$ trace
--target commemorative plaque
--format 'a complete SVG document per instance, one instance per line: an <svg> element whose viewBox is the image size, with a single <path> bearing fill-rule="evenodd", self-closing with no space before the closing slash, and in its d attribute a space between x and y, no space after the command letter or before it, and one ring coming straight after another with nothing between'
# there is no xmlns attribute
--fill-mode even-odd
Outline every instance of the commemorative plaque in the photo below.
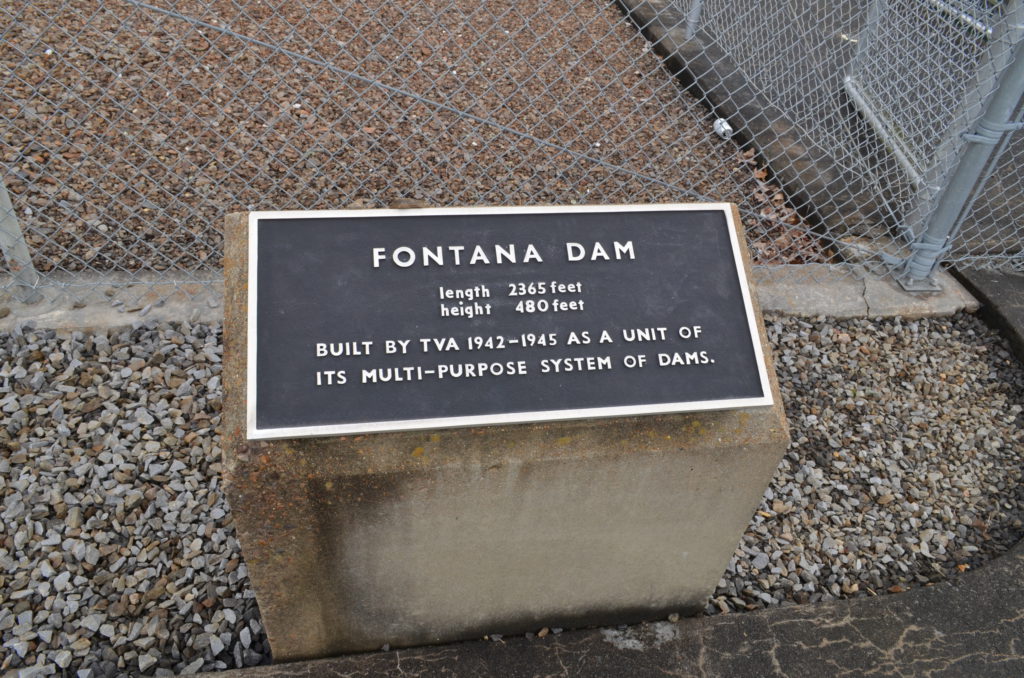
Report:
<svg viewBox="0 0 1024 678"><path fill-rule="evenodd" d="M247 438L270 439L769 406L772 397L731 206L723 204L637 206L541 207L250 213L248 224Z"/></svg>
<svg viewBox="0 0 1024 678"><path fill-rule="evenodd" d="M385 210L229 214L225 221L225 303L222 432L224 485L274 658L286 661L532 631L646 621L702 611L790 441L757 304L747 287L745 247L734 206L704 204L606 207Z"/></svg>

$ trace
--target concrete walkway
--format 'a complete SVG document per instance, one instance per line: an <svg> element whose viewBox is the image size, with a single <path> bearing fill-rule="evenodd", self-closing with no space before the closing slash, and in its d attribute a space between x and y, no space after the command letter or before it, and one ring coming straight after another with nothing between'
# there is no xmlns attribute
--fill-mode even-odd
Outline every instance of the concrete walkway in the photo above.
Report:
<svg viewBox="0 0 1024 678"><path fill-rule="evenodd" d="M876 677L983 678L1024 677L1024 543L1001 558L947 582L901 594L769 609L751 613L692 618L610 629L572 631L540 637L519 637L473 641L443 646L387 651L225 672L220 675L238 678L449 676L453 678L491 676L506 678L537 676L727 678L872 676ZM1024 276L968 271L959 273L960 280L985 303L982 312L1014 340L1018 357L1024 358Z"/></svg>

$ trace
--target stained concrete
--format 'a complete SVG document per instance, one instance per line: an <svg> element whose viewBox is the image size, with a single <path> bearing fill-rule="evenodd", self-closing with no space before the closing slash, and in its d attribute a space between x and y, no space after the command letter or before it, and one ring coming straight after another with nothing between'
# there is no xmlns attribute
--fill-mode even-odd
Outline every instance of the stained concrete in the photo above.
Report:
<svg viewBox="0 0 1024 678"><path fill-rule="evenodd" d="M1024 546L1018 546L1013 552L955 580L901 594L763 610L755 612L683 619L677 623L663 622L619 628L566 632L559 635L502 638L398 651L380 652L218 673L225 678L326 678L447 676L454 678L485 676L629 678L821 678L865 677L884 678L1009 678L1024 675L1024 563Z"/></svg>
<svg viewBox="0 0 1024 678"><path fill-rule="evenodd" d="M789 442L788 430L763 331L761 337L775 398L774 407L671 415L272 441L245 440L246 267L246 215L234 215L227 220L223 441L226 485L237 531L276 662L356 651L446 642L494 633L521 633L544 626L576 627L657 619L673 612L695 613L712 591Z"/></svg>
<svg viewBox="0 0 1024 678"><path fill-rule="evenodd" d="M165 282L163 274L155 272L138 272L131 274L112 272L101 274L55 275L48 279L49 285L41 288L43 300L30 304L19 301L11 288L0 294L0 332L11 332L18 324L29 323L40 329L53 329L63 333L125 327L150 320L179 322L186 321L213 323L222 321L224 292L221 270L168 273L169 278L177 278L180 282ZM0 288L9 282L0 276Z"/></svg>
<svg viewBox="0 0 1024 678"><path fill-rule="evenodd" d="M752 270L753 290L763 311L805 317L824 315L835 318L900 316L905 317L943 316L961 311L974 312L979 304L955 278L944 271L936 272L941 293L907 293L885 276L870 273L858 264L804 264L757 267ZM52 298L38 304L23 304L7 295L0 295L0 315L7 311L0 319L0 332L10 331L19 323L31 322L37 327L65 332L117 328L151 320L178 322L189 320L211 323L223 321L224 288L219 271L203 273L206 282L165 283L153 274L115 277L98 276L81 281L81 285L111 292L109 299L102 292L90 294L91 300L76 305L64 298Z"/></svg>
<svg viewBox="0 0 1024 678"><path fill-rule="evenodd" d="M801 316L826 316L839 319L862 317L899 317L910 318L946 316L962 311L973 312L980 306L969 292L950 274L942 270L936 271L934 279L939 288L938 292L915 293L907 292L889 275L880 275L855 264L837 265L810 264L804 265L756 268L753 273L754 285L763 310Z"/></svg>

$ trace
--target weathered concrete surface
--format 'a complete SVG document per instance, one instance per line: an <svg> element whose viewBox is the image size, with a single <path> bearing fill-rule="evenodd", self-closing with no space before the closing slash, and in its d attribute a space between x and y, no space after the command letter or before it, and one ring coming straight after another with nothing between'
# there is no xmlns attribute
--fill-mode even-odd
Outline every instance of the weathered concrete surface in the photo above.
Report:
<svg viewBox="0 0 1024 678"><path fill-rule="evenodd" d="M226 226L225 404L223 426L227 489L240 540L276 661L327 656L343 652L444 642L496 633L519 633L545 626L575 627L656 619L672 612L695 613L713 589L787 445L788 432L776 384L775 407L705 413L279 441L245 441L246 216L233 214Z"/></svg>
<svg viewBox="0 0 1024 678"><path fill-rule="evenodd" d="M944 291L938 294L909 294L895 285L887 285L879 278L869 287L863 278L866 274L857 264L803 264L753 268L753 290L763 311L808 317L823 315L838 318L892 316L915 317L948 315L962 310L972 312L978 308L978 303L952 276L941 270L936 276ZM172 285L142 280L120 281L106 281L116 291L113 300L124 298L127 303L117 308L111 306L111 298L88 302L76 309L67 302L48 301L38 304L23 304L9 298L0 298L0 313L7 308L7 314L0 319L0 332L10 331L20 322L32 322L36 327L67 332L121 327L148 320L183 321L193 318L206 323L221 322L223 318L223 283L202 286L196 283Z"/></svg>
<svg viewBox="0 0 1024 678"><path fill-rule="evenodd" d="M777 312L789 315L814 316L824 314L838 318L863 317L867 312L863 281L858 278L859 272L846 265L813 265L785 266L790 275L784 275L773 267L763 267L755 269L752 275L762 311L767 312Z"/></svg>
<svg viewBox="0 0 1024 678"><path fill-rule="evenodd" d="M889 276L876 275L855 264L832 265L809 264L800 266L764 267L754 269L753 278L761 306L764 311L804 316L822 315L837 318L902 316L908 318L946 316L960 311L975 312L980 304L948 273L942 270L936 272L935 279L942 290L936 293L908 293Z"/></svg>
<svg viewBox="0 0 1024 678"><path fill-rule="evenodd" d="M973 312L979 308L977 301L948 273L942 269L935 271L934 278L942 290L936 293L908 293L890 276L868 276L864 279L868 316L893 316L897 311L900 316L911 318L933 315L949 315L961 310Z"/></svg>
<svg viewBox="0 0 1024 678"><path fill-rule="evenodd" d="M28 304L18 301L10 291L0 294L0 332L11 332L17 324L28 322L41 329L54 329L65 333L124 327L148 320L218 322L223 318L223 285L220 281L221 273L219 269L182 274L193 278L192 282L169 283L162 280L160 274L149 272L124 273L112 272L101 274L81 275L62 281L59 275L54 273L51 286L41 288L44 299L37 303ZM81 298L76 304L68 296Z"/></svg>
<svg viewBox="0 0 1024 678"><path fill-rule="evenodd" d="M676 624L662 622L625 628L568 632L543 638L507 637L498 642L481 640L438 647L373 653L220 673L225 678L327 678L447 676L454 678L486 676L629 678L819 678L870 677L879 678L1014 678L1024 675L1024 545L955 581L896 595L772 609L749 613L684 619Z"/></svg>

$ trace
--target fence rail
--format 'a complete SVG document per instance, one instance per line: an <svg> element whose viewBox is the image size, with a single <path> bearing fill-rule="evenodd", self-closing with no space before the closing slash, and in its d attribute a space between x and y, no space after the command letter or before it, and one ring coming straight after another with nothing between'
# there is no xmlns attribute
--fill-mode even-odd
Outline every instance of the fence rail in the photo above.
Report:
<svg viewBox="0 0 1024 678"><path fill-rule="evenodd" d="M0 0L0 234L3 253L0 291L27 300L39 296L74 302L101 294L114 281L143 281L199 297L220 277L221 220L231 210L386 206L409 200L435 205L628 203L706 200L737 202L757 265L853 262L881 271L917 256L949 262L1023 269L1020 220L1024 210L1024 152L1020 105L985 141L990 150L972 179L957 174L996 93L1013 99L1010 77L1024 30L1020 1L906 0L788 2L531 0L370 0L276 3L257 0ZM956 180L967 193L939 242L933 242L938 202Z"/></svg>

